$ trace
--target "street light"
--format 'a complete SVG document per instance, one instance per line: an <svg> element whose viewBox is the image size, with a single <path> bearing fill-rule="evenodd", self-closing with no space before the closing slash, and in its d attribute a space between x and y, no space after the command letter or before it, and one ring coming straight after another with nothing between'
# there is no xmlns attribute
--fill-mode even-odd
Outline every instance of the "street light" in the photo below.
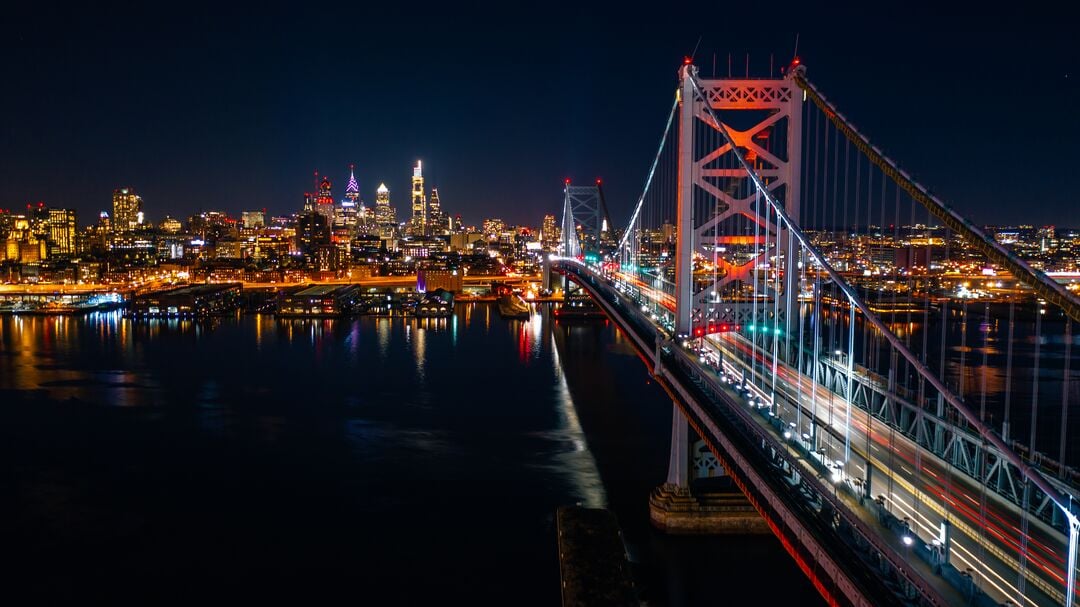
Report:
<svg viewBox="0 0 1080 607"><path fill-rule="evenodd" d="M904 530L901 539L905 546L910 546L913 544L914 540L911 533L910 521L910 517L905 516L903 519Z"/></svg>
<svg viewBox="0 0 1080 607"><path fill-rule="evenodd" d="M832 470L831 479L834 483L839 484L842 480L842 472L839 466L835 466L834 464L828 464Z"/></svg>

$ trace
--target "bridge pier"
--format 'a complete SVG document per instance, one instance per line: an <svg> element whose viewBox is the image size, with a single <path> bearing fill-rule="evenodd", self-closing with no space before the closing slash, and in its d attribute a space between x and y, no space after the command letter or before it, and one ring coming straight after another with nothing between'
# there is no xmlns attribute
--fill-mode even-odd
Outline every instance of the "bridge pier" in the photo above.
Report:
<svg viewBox="0 0 1080 607"><path fill-rule="evenodd" d="M705 443L699 439L691 444L688 420L678 406L673 404L672 437L667 480L652 492L649 499L650 519L654 527L674 535L755 534L770 534L768 526L745 497L731 482L723 468ZM704 479L717 479L706 483Z"/></svg>

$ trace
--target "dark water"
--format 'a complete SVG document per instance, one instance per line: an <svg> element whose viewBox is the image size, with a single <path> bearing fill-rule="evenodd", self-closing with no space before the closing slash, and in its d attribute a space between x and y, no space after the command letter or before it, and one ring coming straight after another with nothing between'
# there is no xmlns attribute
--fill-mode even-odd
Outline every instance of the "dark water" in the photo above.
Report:
<svg viewBox="0 0 1080 607"><path fill-rule="evenodd" d="M657 605L742 604L761 601L760 579L769 579L769 602L821 604L813 590L773 538L668 538L653 531L647 521L647 494L666 474L671 405L620 333L605 323L555 325L539 314L528 321L503 321L493 307L481 304L460 308L451 320L380 319L289 321L252 317L201 323L166 321L132 323L113 313L80 318L0 317L0 544L5 554L4 596L30 596L33 603L216 603L495 604L557 605L560 599L553 517L557 505L577 503L612 508L624 530L646 602Z"/></svg>

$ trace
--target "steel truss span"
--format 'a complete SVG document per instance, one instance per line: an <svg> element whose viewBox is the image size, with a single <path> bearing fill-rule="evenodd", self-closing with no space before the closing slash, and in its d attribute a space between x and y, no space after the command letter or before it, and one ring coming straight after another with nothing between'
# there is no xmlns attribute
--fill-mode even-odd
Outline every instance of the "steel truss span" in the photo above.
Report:
<svg viewBox="0 0 1080 607"><path fill-rule="evenodd" d="M919 185L847 121L806 78L805 68L795 63L781 79L702 80L687 63L641 193L624 228L618 230L607 218L601 189L565 184L562 251L548 263L582 285L631 338L662 385L826 599L836 604L1074 604L1079 521L1071 504L1080 476L1067 456L1072 321L1080 319L1076 297L989 237ZM1011 291L997 282L999 300L967 300L972 255L980 255L1018 283ZM1047 390L1039 385L1047 372L1060 374L1061 420L1046 421ZM990 356L1005 358L1004 387L988 388ZM1055 422L1055 446L1038 427ZM1026 301L1021 283L1040 299ZM1064 333L1064 339L1045 340L1049 331ZM865 580L866 571L879 571L880 580Z"/></svg>

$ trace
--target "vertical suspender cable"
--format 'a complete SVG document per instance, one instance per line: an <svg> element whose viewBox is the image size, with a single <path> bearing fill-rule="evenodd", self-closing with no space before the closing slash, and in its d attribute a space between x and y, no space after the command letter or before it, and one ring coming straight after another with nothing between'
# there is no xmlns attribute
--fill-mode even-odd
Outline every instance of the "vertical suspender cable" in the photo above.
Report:
<svg viewBox="0 0 1080 607"><path fill-rule="evenodd" d="M1004 401L1004 412L1001 430L1003 440L1009 445L1011 440L1010 433L1010 417L1012 380L1014 326L1015 302L1010 297L1009 306L1009 312L1008 329L1005 378Z"/></svg>
<svg viewBox="0 0 1080 607"><path fill-rule="evenodd" d="M774 263L770 265L774 278L773 303L773 330L771 335L772 345L772 384L771 388L773 401L776 402L776 379L778 367L777 357L781 323L779 313L779 300L781 292L780 261L780 249L781 223L780 216L778 213L776 218L773 254Z"/></svg>
<svg viewBox="0 0 1080 607"><path fill-rule="evenodd" d="M1038 399L1040 375L1039 369L1040 365L1041 325L1043 309L1040 304L1036 301L1035 310L1035 345L1033 369L1032 393L1030 423L1029 456L1029 460L1034 463L1037 452L1037 433Z"/></svg>
<svg viewBox="0 0 1080 607"><path fill-rule="evenodd" d="M1066 316L1064 339L1065 341L1062 392L1061 419L1059 457L1059 479L1066 480L1067 431L1070 381L1072 336L1072 319Z"/></svg>

